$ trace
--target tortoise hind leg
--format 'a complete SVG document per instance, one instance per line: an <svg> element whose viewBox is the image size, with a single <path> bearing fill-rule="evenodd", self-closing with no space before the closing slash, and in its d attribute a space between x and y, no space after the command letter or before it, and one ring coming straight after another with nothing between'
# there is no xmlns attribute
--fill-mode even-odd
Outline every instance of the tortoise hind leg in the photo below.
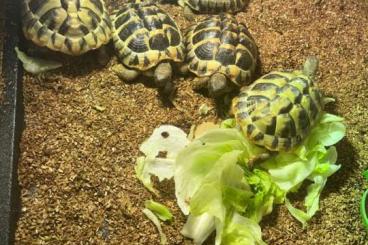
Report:
<svg viewBox="0 0 368 245"><path fill-rule="evenodd" d="M117 64L112 67L112 71L116 73L119 77L120 78L124 80L124 81L128 81L128 82L132 81L138 77L139 73L137 70L131 69L126 68L125 66L121 64Z"/></svg>
<svg viewBox="0 0 368 245"><path fill-rule="evenodd" d="M97 57L98 63L102 66L106 66L108 63L110 59L110 56L106 45L104 45L100 47L97 51Z"/></svg>
<svg viewBox="0 0 368 245"><path fill-rule="evenodd" d="M193 21L195 18L195 14L192 10L188 5L185 5L184 8L184 17L188 20Z"/></svg>

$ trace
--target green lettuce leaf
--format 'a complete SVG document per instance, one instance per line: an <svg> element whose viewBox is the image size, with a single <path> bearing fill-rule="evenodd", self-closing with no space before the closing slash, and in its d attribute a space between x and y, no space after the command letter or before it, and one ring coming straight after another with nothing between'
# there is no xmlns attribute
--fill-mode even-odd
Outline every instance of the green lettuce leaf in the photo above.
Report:
<svg viewBox="0 0 368 245"><path fill-rule="evenodd" d="M180 150L172 155L177 157L164 160L170 160L174 177L177 202L183 213L188 215L188 219L182 230L183 235L193 239L195 244L202 244L211 233L216 230L216 245L264 244L261 238L261 231L258 223L263 217L271 212L274 204L280 204L284 202L290 213L305 226L309 219L319 210L319 198L328 178L339 169L341 165L336 165L337 155L336 148L330 145L335 144L343 138L346 130L342 118L330 114L324 113L319 120L301 146L290 152L280 152L252 169L247 165L248 161L267 151L247 140L236 126L233 119L224 121L219 129L213 129L206 132L200 137L188 144L182 145ZM151 170L161 168L161 160L153 153L147 153L144 163L138 164L143 181L152 174L157 175L156 170ZM295 208L287 197L288 193L298 191L303 182L308 179L312 182L307 188L307 194L304 200L304 210ZM154 146L156 154L158 149L162 150L160 143ZM162 175L164 171L157 171L163 176L171 176L168 173ZM148 187L151 182L146 182Z"/></svg>
<svg viewBox="0 0 368 245"><path fill-rule="evenodd" d="M261 229L257 222L253 220L243 216L235 212L232 217L227 223L224 229L222 237L222 244L229 245L264 245L266 244L262 239Z"/></svg>
<svg viewBox="0 0 368 245"><path fill-rule="evenodd" d="M314 126L306 140L305 145L310 148L316 145L321 144L324 146L330 146L335 144L341 140L345 136L346 128L343 122L343 118L327 113L323 113L318 123Z"/></svg>
<svg viewBox="0 0 368 245"><path fill-rule="evenodd" d="M273 206L275 204L279 204L283 202L285 193L271 180L270 175L266 172L259 169L255 169L252 171L246 171L244 181L249 184L254 194L248 201L247 206L243 214L256 222L261 222L262 217L272 212Z"/></svg>
<svg viewBox="0 0 368 245"><path fill-rule="evenodd" d="M173 216L170 211L167 207L159 203L152 200L148 200L146 201L145 202L145 207L153 212L160 220L164 221L168 221L172 220Z"/></svg>
<svg viewBox="0 0 368 245"><path fill-rule="evenodd" d="M298 147L294 152L288 153L281 153L261 165L268 170L272 180L275 183L286 193L293 191L297 191L301 185L303 181L307 179L314 182L307 187L307 194L304 200L305 212L292 206L291 202L286 197L285 203L290 213L298 220L302 223L303 227L307 226L307 221L319 210L319 201L320 195L327 181L327 178L337 171L341 165L336 165L337 155L336 148L330 145L337 143L344 137L346 129L342 118L330 114L324 113L316 126L312 129L310 134L305 141L302 146Z"/></svg>
<svg viewBox="0 0 368 245"><path fill-rule="evenodd" d="M197 191L206 177L210 172L221 171L224 169L214 167L219 159L224 156L224 154L236 151L237 157L237 163L245 163L252 154L257 154L265 151L265 150L248 142L237 129L215 129L210 130L201 137L195 140L179 153L176 160L174 179L175 181L175 190L178 204L184 214L189 214L189 202L191 202L193 196ZM231 166L235 166L235 164L231 164ZM216 174L221 174L220 172Z"/></svg>
<svg viewBox="0 0 368 245"><path fill-rule="evenodd" d="M279 188L285 192L288 192L299 186L313 171L317 163L317 159L305 160L300 159L297 155L293 154L285 153L284 154L280 154L262 164L262 167L268 170L268 174L269 173L273 182L277 184Z"/></svg>
<svg viewBox="0 0 368 245"><path fill-rule="evenodd" d="M243 171L237 163L239 157L241 153L238 149L224 154L216 161L212 165L212 166L202 178L191 198L189 208L191 216L203 217L208 222L204 222L202 218L191 220L193 226L197 227L196 231L188 223L185 227L184 233L198 241L204 241L211 232L212 232L215 227L217 231L217 244L220 244L223 225L227 214L228 206L236 206L244 209L246 202L244 202L244 198L251 195L250 191L248 186L242 182L243 175ZM230 202L224 198L229 198L230 191L233 194L239 194ZM202 226L198 228L198 222L203 222ZM189 231L195 231L195 234L190 234ZM247 193L244 197L243 193Z"/></svg>

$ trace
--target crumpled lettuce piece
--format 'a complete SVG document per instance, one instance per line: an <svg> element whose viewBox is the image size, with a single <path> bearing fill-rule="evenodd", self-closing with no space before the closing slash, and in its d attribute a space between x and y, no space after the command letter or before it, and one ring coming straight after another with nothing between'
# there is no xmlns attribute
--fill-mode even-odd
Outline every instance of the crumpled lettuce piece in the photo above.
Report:
<svg viewBox="0 0 368 245"><path fill-rule="evenodd" d="M236 126L236 120L234 118L230 118L230 119L223 120L220 125L221 128L235 128Z"/></svg>
<svg viewBox="0 0 368 245"><path fill-rule="evenodd" d="M285 192L288 192L299 186L313 171L317 164L317 159L314 158L309 161L300 159L296 154L283 153L278 155L262 164L262 167L268 170L268 174L269 173L273 182L277 184L279 188Z"/></svg>
<svg viewBox="0 0 368 245"><path fill-rule="evenodd" d="M222 244L227 245L267 245L262 239L261 229L257 222L249 218L243 216L237 213L235 213L225 227L222 237Z"/></svg>
<svg viewBox="0 0 368 245"><path fill-rule="evenodd" d="M206 213L207 214L215 217L216 231L216 244L221 244L221 238L223 227L229 206L228 204L232 203L225 199L231 197L223 193L232 190L232 194L236 194L240 195L244 194L250 198L251 194L249 186L242 182L243 175L243 171L237 163L239 157L242 151L232 151L225 154L219 158L210 170L208 174L204 177L202 182L198 189L193 196L190 202L190 214L196 216ZM234 204L237 206L243 206L243 210L246 204L243 200L243 196L239 198L229 199L233 201L237 200L241 202ZM203 226L199 229L203 229L207 230L207 227Z"/></svg>
<svg viewBox="0 0 368 245"><path fill-rule="evenodd" d="M168 221L172 220L173 216L169 209L165 206L159 203L152 200L148 200L146 201L145 202L145 207L153 212L160 220L164 221Z"/></svg>
<svg viewBox="0 0 368 245"><path fill-rule="evenodd" d="M173 165L174 169L175 191L178 204L184 214L189 215L182 231L183 235L193 239L195 244L202 244L211 233L216 229L216 245L255 244L263 244L258 223L263 216L271 212L274 204L278 204L284 201L291 214L305 225L319 208L319 198L329 176L336 172L340 166L335 164L337 157L336 149L330 146L341 140L345 133L345 127L340 117L325 113L300 147L291 152L277 154L260 165L255 166L255 170L250 170L247 165L248 160L258 155L266 152L263 148L256 146L247 140L236 126L233 120L227 120L221 124L221 128L207 131L199 138L194 140L179 152ZM313 182L308 187L304 203L306 211L294 208L287 197L287 193L297 191L307 178Z"/></svg>
<svg viewBox="0 0 368 245"><path fill-rule="evenodd" d="M237 245L236 241L247 241L250 243L238 243L241 244L263 244L260 233L260 229L257 224L262 216L268 214L272 209L273 204L282 202L284 194L276 185L272 183L270 178L266 172L259 170L245 174L244 170L238 165L239 159L242 155L241 150L232 150L223 154L216 160L212 164L211 168L207 169L205 174L198 180L201 182L194 193L188 201L190 214L187 222L182 231L183 235L193 239L195 244L202 244L211 233L216 229L216 244L228 244L223 241L225 232L227 241ZM248 218L240 219L240 217L234 218L234 222L227 223L229 214L235 213L233 211L241 213L247 217L251 217L252 221ZM241 229L253 227L251 230L244 231ZM251 190L250 184L255 191ZM197 164L202 164L198 161ZM186 162L188 164L193 162Z"/></svg>
<svg viewBox="0 0 368 245"><path fill-rule="evenodd" d="M237 164L241 151L237 150L235 150L225 153L216 160L212 162L210 168L208 168L198 180L196 189L192 194L189 189L182 193L189 193L193 196L184 197L179 195L177 200L188 201L190 202L188 213L190 210L190 223L187 223L184 228L183 233L190 237L194 238L198 244L204 241L211 232L216 228L216 244L220 244L221 239L221 235L227 212L226 200L223 199L229 195L223 195L229 188L241 190L245 192L250 192L249 187L241 181L243 177L243 171L239 165ZM198 166L193 166L191 170L196 171L197 168L201 170L201 162L197 162ZM199 218L192 218L198 216L199 217L204 214L206 215ZM190 175L190 173L184 172L184 174ZM190 231L194 231L194 234L190 234ZM202 225L198 226L199 221ZM190 226L197 227L194 229ZM176 180L179 176L175 176ZM242 198L237 199L242 201ZM238 205L245 205L246 203Z"/></svg>
<svg viewBox="0 0 368 245"><path fill-rule="evenodd" d="M224 203L227 200L223 200L224 197L232 198L228 195L223 195L224 192L232 190L231 194L239 194L234 190L239 189L245 193L250 192L249 186L242 182L243 175L243 171L239 165L237 165L238 158L242 151L233 151L226 153L217 160L202 181L198 189L192 197L190 203L190 213L194 215L198 215L209 212L223 220L225 216Z"/></svg>
<svg viewBox="0 0 368 245"><path fill-rule="evenodd" d="M328 178L340 168L340 165L336 165L337 155L336 148L330 145L335 144L344 137L346 129L342 118L330 114L324 113L316 126L312 129L310 134L304 142L302 146L298 147L294 152L288 153L281 153L262 164L262 167L268 170L272 180L275 183L286 193L293 191L297 191L304 180L307 179L314 182L307 187L307 195L304 200L305 212L292 206L289 200L286 197L285 202L288 209L293 216L302 223L303 227L307 226L307 221L319 210L319 198Z"/></svg>
<svg viewBox="0 0 368 245"><path fill-rule="evenodd" d="M335 147L330 147L327 151L325 156L321 162L323 163L318 164L310 176L308 176L308 180L314 182L307 187L307 195L304 201L304 205L306 209L306 212L292 208L290 202L286 205L295 218L301 222L304 228L307 224L307 222L319 209L319 200L321 193L327 182L327 178L333 174L340 169L341 165L334 164L337 158L337 153Z"/></svg>
<svg viewBox="0 0 368 245"><path fill-rule="evenodd" d="M243 214L247 217L257 222L261 221L262 217L272 212L273 206L275 204L280 204L284 201L284 197L285 193L271 180L270 175L266 172L259 169L255 169L251 172L249 171L245 171L245 180L250 186L254 194L248 201L247 206Z"/></svg>
<svg viewBox="0 0 368 245"><path fill-rule="evenodd" d="M167 238L166 236L162 230L160 222L156 215L150 210L146 208L141 211L147 216L148 220L149 219L153 222L159 232L160 236L160 244L163 245L167 244Z"/></svg>
<svg viewBox="0 0 368 245"><path fill-rule="evenodd" d="M212 171L217 162L224 154L235 151L240 151L241 153L238 157L238 162L245 162L250 156L250 154L256 154L264 151L264 150L249 143L237 129L215 129L210 130L201 137L195 140L179 153L176 161L174 178L175 182L175 190L178 204L184 214L189 215L189 202L191 202L194 195L202 184L208 173Z"/></svg>
<svg viewBox="0 0 368 245"><path fill-rule="evenodd" d="M20 51L18 47L15 47L15 49L18 59L22 62L23 66L24 69L28 72L34 74L39 74L51 70L59 68L62 66L62 63L56 61L48 60L40 58L35 57L31 57L25 54L24 52Z"/></svg>
<svg viewBox="0 0 368 245"><path fill-rule="evenodd" d="M344 120L343 118L332 114L327 113L323 113L318 123L312 129L304 144L308 148L321 144L324 146L330 146L335 144L341 140L345 135L346 131L346 127L343 122Z"/></svg>
<svg viewBox="0 0 368 245"><path fill-rule="evenodd" d="M159 181L172 178L174 174L175 159L179 151L181 151L189 142L189 141L185 132L178 128L170 125L164 125L155 129L153 133L140 147L140 151L145 154L145 157L141 157L137 158L135 169L137 178L142 182L147 189L156 194L158 193L151 181L151 176L154 175L158 177Z"/></svg>

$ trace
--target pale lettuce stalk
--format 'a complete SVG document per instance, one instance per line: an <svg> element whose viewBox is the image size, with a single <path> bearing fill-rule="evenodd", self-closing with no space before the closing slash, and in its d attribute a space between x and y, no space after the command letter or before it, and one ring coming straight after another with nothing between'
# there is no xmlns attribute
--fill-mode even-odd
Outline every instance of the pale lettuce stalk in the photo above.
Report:
<svg viewBox="0 0 368 245"><path fill-rule="evenodd" d="M215 218L214 216L207 213L198 216L190 215L188 216L187 221L181 231L182 235L193 240L194 244L202 244L207 238L216 228L215 222Z"/></svg>
<svg viewBox="0 0 368 245"><path fill-rule="evenodd" d="M141 211L147 216L148 220L149 219L153 222L159 232L160 238L160 244L162 245L166 245L167 243L167 238L163 231L159 220L155 214L150 210L146 208Z"/></svg>

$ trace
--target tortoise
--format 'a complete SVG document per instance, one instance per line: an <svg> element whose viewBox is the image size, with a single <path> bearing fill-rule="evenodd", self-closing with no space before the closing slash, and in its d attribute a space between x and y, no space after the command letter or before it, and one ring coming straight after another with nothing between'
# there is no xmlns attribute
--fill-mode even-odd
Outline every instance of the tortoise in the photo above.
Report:
<svg viewBox="0 0 368 245"><path fill-rule="evenodd" d="M118 71L120 77L127 81L132 81L140 74L148 76L153 76L156 86L167 92L171 92L173 87L172 78L172 64L178 64L184 61L185 57L185 52L182 34L174 20L166 13L152 2L146 3L129 3L113 15L113 39L115 48L122 65L114 71Z"/></svg>
<svg viewBox="0 0 368 245"><path fill-rule="evenodd" d="M179 0L178 2L180 6L184 7L184 14L187 19L193 19L194 15L194 12L200 13L213 14L217 14L226 12L227 13L234 13L239 12L244 9L245 6L247 2L247 0Z"/></svg>
<svg viewBox="0 0 368 245"><path fill-rule="evenodd" d="M75 56L80 55L90 50L96 49L109 42L111 38L112 28L111 21L103 0L86 0L82 1L76 0L22 0L22 16L23 30L25 37L37 45L42 47L46 47L52 50Z"/></svg>
<svg viewBox="0 0 368 245"><path fill-rule="evenodd" d="M310 57L305 61L303 70L297 70L290 72L272 72L263 76L257 80L250 86L242 88L238 97L234 98L232 105L232 111L235 116L236 124L239 126L245 137L257 145L264 147L272 152L286 152L290 151L301 144L320 117L325 105L329 100L328 98L323 98L321 92L313 82L313 78L318 66L318 61L316 57Z"/></svg>
<svg viewBox="0 0 368 245"><path fill-rule="evenodd" d="M185 38L187 53L186 63L188 64L188 70L199 77L199 87L204 86L208 86L210 96L215 97L221 96L228 92L251 82L253 78L258 60L258 50L254 40L248 30L246 25L237 21L234 17L229 14L221 14L216 16L212 16L197 24L189 28Z"/></svg>

